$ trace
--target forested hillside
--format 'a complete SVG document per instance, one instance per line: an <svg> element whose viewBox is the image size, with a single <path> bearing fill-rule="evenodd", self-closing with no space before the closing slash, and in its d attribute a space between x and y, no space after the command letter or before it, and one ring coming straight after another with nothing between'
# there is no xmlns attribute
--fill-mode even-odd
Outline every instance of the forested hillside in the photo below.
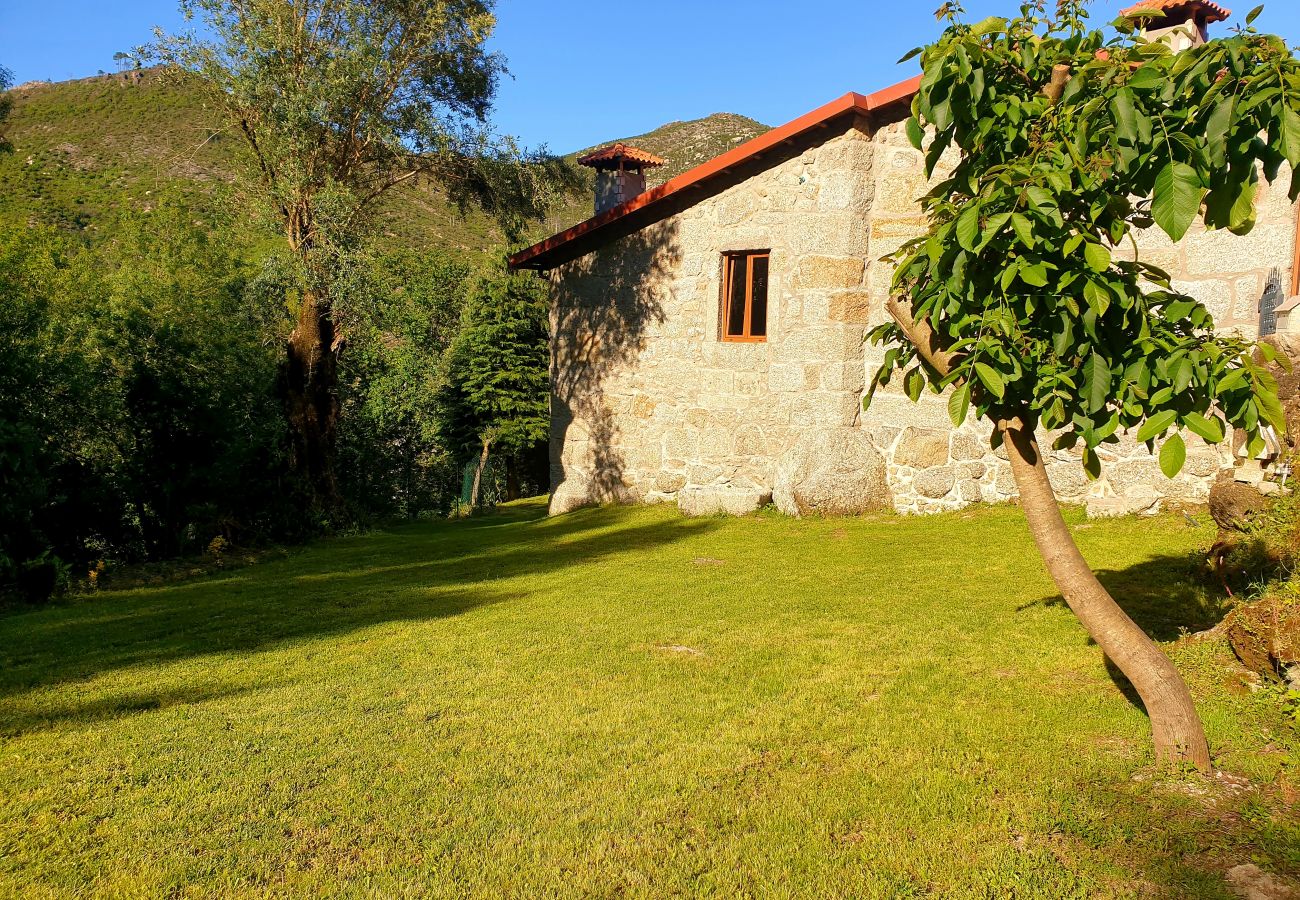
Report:
<svg viewBox="0 0 1300 900"><path fill-rule="evenodd" d="M0 222L52 225L94 234L103 228L106 216L127 207L148 209L160 189L168 188L200 206L222 204L236 189L237 154L245 152L239 136L213 126L219 120L194 87L160 69L149 69L59 83L31 83L12 90L15 106L8 129L14 152L0 156ZM437 247L472 259L500 251L506 237L490 218L475 210L461 215L441 192L423 185L398 191L386 207L382 232L394 246ZM737 114L719 113L703 119L669 123L644 135L622 138L668 159L669 164L651 173L651 184L658 184L764 131L768 127ZM585 194L570 199L529 234L537 238L590 216L590 198Z"/></svg>
<svg viewBox="0 0 1300 900"><path fill-rule="evenodd" d="M0 164L0 589L17 584L22 594L38 600L90 567L300 538L381 519L435 515L493 498L546 489L547 369L546 304L541 282L502 269L508 238L496 221L477 209L461 210L438 188L412 182L393 189L376 212L380 225L330 263L336 333L329 351L338 361L338 502L324 509L304 493L286 431L285 342L309 292L284 244L283 223L257 217L262 205L243 179L253 170L243 138L227 127L192 77L161 68L13 88ZM627 139L671 160L654 177L663 181L766 129L749 118L722 113ZM589 189L570 196L518 240L538 239L590 215Z"/></svg>

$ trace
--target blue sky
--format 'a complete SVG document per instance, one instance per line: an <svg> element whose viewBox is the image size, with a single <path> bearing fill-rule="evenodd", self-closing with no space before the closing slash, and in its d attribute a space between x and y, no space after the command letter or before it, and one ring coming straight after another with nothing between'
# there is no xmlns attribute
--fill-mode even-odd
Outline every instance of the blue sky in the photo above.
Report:
<svg viewBox="0 0 1300 900"><path fill-rule="evenodd" d="M771 125L781 124L849 90L867 93L914 74L914 68L894 65L900 55L939 32L932 13L940 0L804 0L663 0L601 3L597 0L498 0L499 29L492 45L508 57L513 78L502 85L495 118L499 131L517 135L529 146L544 144L559 152L582 148L610 138L640 133L672 120L695 118L719 111L741 113ZM0 64L13 70L18 81L80 77L114 69L113 54L147 41L155 24L174 30L183 24L172 0L0 0ZM1300 4L1294 0L1270 0L1257 25L1300 45ZM972 17L1013 12L1019 0L966 0ZM1134 0L1096 0L1095 17L1104 22ZM1232 5L1238 22L1256 1Z"/></svg>

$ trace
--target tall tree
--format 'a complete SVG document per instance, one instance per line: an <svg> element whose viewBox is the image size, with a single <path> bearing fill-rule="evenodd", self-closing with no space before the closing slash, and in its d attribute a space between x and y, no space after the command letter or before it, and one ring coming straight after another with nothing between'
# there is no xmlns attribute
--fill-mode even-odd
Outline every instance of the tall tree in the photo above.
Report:
<svg viewBox="0 0 1300 900"><path fill-rule="evenodd" d="M336 503L337 353L343 339L334 314L333 277L340 255L355 246L374 224L377 208L393 188L422 178L440 186L463 208L474 204L498 216L509 231L545 212L553 179L565 169L556 159L522 154L512 141L494 136L487 119L504 61L484 47L495 25L492 0L181 0L182 12L204 24L203 34L158 35L154 57L195 75L247 147L252 185L279 225L300 270L296 323L288 341L282 381L295 461L324 507Z"/></svg>
<svg viewBox="0 0 1300 900"><path fill-rule="evenodd" d="M482 283L466 307L462 329L448 350L442 411L444 442L476 460L470 500L472 506L478 505L484 469L493 450L503 453L509 466L518 466L519 457L546 439L549 426L549 374L548 301L539 281L530 276L517 274Z"/></svg>
<svg viewBox="0 0 1300 900"><path fill-rule="evenodd" d="M0 153L11 149L5 135L5 124L12 110L13 101L8 92L13 83L12 73L2 65L0 65Z"/></svg>
<svg viewBox="0 0 1300 900"><path fill-rule="evenodd" d="M1172 288L1168 274L1140 259L1134 231L1154 224L1178 242L1201 213L1207 226L1244 234L1253 226L1259 178L1275 179L1283 163L1300 166L1300 66L1283 41L1250 28L1258 9L1239 32L1180 53L1140 37L1139 18L1120 18L1111 34L1087 27L1086 0L1024 2L1018 16L965 24L959 2L947 2L938 13L948 24L940 40L918 51L925 73L906 129L933 176L946 152L955 150L956 164L923 200L928 232L900 250L888 310L893 320L872 332L888 348L876 384L903 370L905 391L915 400L926 387L951 393L949 408L958 426L971 414L994 422L993 444L1005 444L1031 533L1062 595L1098 644L1134 685L1149 712L1158 758L1210 766L1208 745L1188 689L1171 662L1101 586L1073 541L1046 475L1037 432L1055 432L1057 448L1081 447L1081 463L1092 478L1101 472L1098 448L1130 430L1159 453L1165 474L1176 475L1185 459L1184 429L1212 444L1223 441L1227 424L1244 432L1252 450L1261 449L1263 427L1285 428L1275 383L1241 338L1217 334L1206 307Z"/></svg>

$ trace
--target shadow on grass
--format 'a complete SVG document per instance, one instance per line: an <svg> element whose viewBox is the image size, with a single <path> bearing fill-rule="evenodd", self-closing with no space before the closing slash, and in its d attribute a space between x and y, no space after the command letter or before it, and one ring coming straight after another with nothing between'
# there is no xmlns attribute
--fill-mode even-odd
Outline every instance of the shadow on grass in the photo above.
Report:
<svg viewBox="0 0 1300 900"><path fill-rule="evenodd" d="M1159 641L1175 640L1184 634L1206 630L1219 623L1231 607L1231 600L1213 580L1202 553L1160 556L1124 569L1096 570L1098 579L1130 617L1153 639ZM1060 594L1023 604L1018 611L1037 606L1067 607Z"/></svg>
<svg viewBox="0 0 1300 900"><path fill-rule="evenodd" d="M1213 580L1202 554L1166 555L1120 570L1096 570L1098 579L1121 607L1150 638L1161 642L1173 641L1184 635L1210 629L1219 623L1231 608L1232 601ZM1108 675L1134 707L1145 710L1139 696L1129 680L1107 657L1105 663ZM1038 606L1069 608L1060 594L1023 604L1018 611Z"/></svg>
<svg viewBox="0 0 1300 900"><path fill-rule="evenodd" d="M110 593L91 600L0 617L0 699L0 734L50 721L50 715L31 712L15 694L137 665L149 665L216 653L250 653L300 640L345 633L381 623L439 619L527 596L518 584L508 588L500 583L533 573L540 577L615 554L647 552L716 527L711 521L674 519L650 523L621 516L617 510L588 509L546 520L544 505L533 502L467 521L413 525L361 537L322 542L294 556L211 579ZM69 717L94 718L181 700L158 694L105 701L102 709L68 708Z"/></svg>

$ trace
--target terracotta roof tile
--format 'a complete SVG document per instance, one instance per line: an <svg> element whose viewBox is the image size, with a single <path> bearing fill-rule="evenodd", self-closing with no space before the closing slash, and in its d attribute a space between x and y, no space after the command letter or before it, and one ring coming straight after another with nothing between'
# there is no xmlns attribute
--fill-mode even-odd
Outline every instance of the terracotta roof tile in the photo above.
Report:
<svg viewBox="0 0 1300 900"><path fill-rule="evenodd" d="M666 164L665 159L630 145L619 142L581 157L578 161L581 165L600 168L607 164L612 164L622 159L643 166L656 167Z"/></svg>
<svg viewBox="0 0 1300 900"><path fill-rule="evenodd" d="M1141 0L1133 6L1122 10L1122 15L1129 15L1142 10L1151 10L1163 12L1168 17L1184 10L1205 23L1223 22L1230 17L1231 11L1210 0Z"/></svg>

